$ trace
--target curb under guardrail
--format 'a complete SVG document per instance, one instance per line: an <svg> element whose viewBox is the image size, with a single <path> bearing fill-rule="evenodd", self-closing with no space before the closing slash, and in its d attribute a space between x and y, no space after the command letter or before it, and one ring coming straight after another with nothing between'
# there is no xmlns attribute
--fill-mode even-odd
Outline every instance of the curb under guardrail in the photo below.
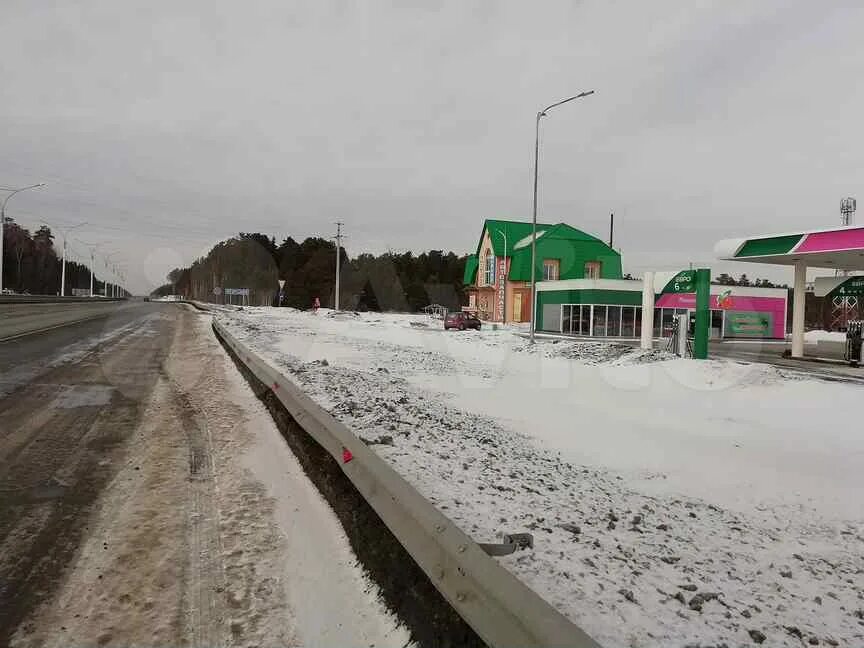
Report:
<svg viewBox="0 0 864 648"><path fill-rule="evenodd" d="M517 647L600 648L599 644L493 559L352 432L299 389L294 383L229 333L224 326L214 319L213 328L225 343L257 378L270 388L300 426L333 457L346 475L451 606L486 643L494 648ZM345 462L345 449L352 457Z"/></svg>

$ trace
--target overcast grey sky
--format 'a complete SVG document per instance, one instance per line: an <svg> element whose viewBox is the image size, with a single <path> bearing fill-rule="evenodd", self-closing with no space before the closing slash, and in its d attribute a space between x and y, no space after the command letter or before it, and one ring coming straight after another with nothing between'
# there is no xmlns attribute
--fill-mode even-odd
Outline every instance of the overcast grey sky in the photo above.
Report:
<svg viewBox="0 0 864 648"><path fill-rule="evenodd" d="M621 248L626 272L712 261L713 244L724 237L837 224L840 198L861 192L864 166L864 11L860 2L721 1L451 2L311 2L205 0L174 2L4 0L0 37L0 186L48 182L46 189L14 197L7 214L26 225L89 222L76 238L103 242L129 265L132 289L142 291L161 281L170 268L206 252L213 243L240 230L295 236L332 235L335 219L346 222L348 252L438 248L473 251L483 218L530 219L535 112L544 105L589 88L597 95L559 108L543 122L540 219L566 222L606 238L609 212L616 213L616 246ZM791 281L791 272L759 266L754 274Z"/></svg>

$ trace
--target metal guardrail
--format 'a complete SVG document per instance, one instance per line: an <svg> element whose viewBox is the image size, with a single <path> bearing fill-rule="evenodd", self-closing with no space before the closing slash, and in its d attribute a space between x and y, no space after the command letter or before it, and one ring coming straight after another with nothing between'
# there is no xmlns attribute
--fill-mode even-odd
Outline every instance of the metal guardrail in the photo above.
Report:
<svg viewBox="0 0 864 648"><path fill-rule="evenodd" d="M126 298L98 297L63 297L47 295L0 295L0 304L7 303L13 304L20 303L78 303L83 302L98 303L102 303L126 301Z"/></svg>
<svg viewBox="0 0 864 648"><path fill-rule="evenodd" d="M513 647L600 648L597 643L493 559L352 432L299 389L294 383L229 333L224 326L214 319L213 328L226 344L259 380L269 387L301 427L332 455L346 475L453 608L487 644L495 648Z"/></svg>

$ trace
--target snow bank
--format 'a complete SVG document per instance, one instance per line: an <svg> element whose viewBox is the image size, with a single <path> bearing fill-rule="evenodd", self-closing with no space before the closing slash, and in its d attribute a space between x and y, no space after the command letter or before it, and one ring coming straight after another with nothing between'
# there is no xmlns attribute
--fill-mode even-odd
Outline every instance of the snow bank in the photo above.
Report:
<svg viewBox="0 0 864 648"><path fill-rule="evenodd" d="M533 348L510 329L443 333L440 323L418 315L303 313L277 309L250 309L220 316L234 333L292 376L304 390L362 437L477 541L488 541L501 532L532 530L536 549L501 559L504 565L606 646L751 645L751 631L765 633L771 646L801 646L800 638L862 644L864 632L856 612L862 605L862 504L864 440L855 422L861 396L860 387L795 379L772 367L719 361L693 362L605 343L541 341Z"/></svg>
<svg viewBox="0 0 864 648"><path fill-rule="evenodd" d="M821 330L805 331L805 342L809 342L814 343L820 341L827 341L846 342L846 333L836 332L832 332Z"/></svg>

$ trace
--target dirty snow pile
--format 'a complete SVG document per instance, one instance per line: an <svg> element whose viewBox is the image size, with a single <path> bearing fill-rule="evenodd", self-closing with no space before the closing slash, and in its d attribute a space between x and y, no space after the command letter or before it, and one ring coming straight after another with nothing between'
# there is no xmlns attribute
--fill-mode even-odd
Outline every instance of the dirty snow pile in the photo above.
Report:
<svg viewBox="0 0 864 648"><path fill-rule="evenodd" d="M821 330L813 330L805 332L805 342L809 343L813 343L821 341L842 342L846 342L846 333L842 332L833 332Z"/></svg>
<svg viewBox="0 0 864 648"><path fill-rule="evenodd" d="M695 362L598 343L544 341L532 350L512 329L443 332L438 321L410 315L307 313L284 309L255 308L217 315L235 334L289 375L312 397L366 441L476 541L492 541L503 532L532 531L536 547L497 560L606 647L864 645L864 436L860 431L861 386L789 378L771 367L718 361Z"/></svg>

